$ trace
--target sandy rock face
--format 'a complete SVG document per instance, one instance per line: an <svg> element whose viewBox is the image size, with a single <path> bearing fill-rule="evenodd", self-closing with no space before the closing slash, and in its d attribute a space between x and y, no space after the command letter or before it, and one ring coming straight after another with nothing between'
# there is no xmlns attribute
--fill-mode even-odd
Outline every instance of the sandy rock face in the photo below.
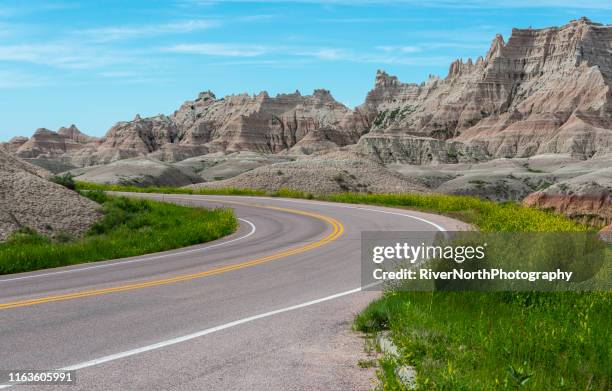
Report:
<svg viewBox="0 0 612 391"><path fill-rule="evenodd" d="M612 167L607 167L557 183L542 191L532 193L523 200L523 204L544 209L550 209L568 216L588 223L603 224L612 224Z"/></svg>
<svg viewBox="0 0 612 391"><path fill-rule="evenodd" d="M67 138L75 141L82 144L85 144L97 141L97 138L90 136L86 135L79 130L73 123L70 127L62 127L58 130L58 134Z"/></svg>
<svg viewBox="0 0 612 391"><path fill-rule="evenodd" d="M612 27L593 23L583 18L558 28L534 29L514 29L507 43L499 35L494 39L487 56L465 62L458 60L451 64L448 75L445 79L433 77L421 84L405 84L383 72L377 74L375 86L360 109L372 127L369 135L360 142L367 145L375 142L376 137L383 138L398 134L464 142L468 144L478 143L485 146L488 154L493 157L526 157L544 153L571 153L583 159L610 152L612 135L612 96L610 90L612 71L610 51L612 47Z"/></svg>
<svg viewBox="0 0 612 391"><path fill-rule="evenodd" d="M0 241L5 240L15 231L21 228L28 227L33 229L42 234L53 236L63 232L76 236L82 235L101 215L98 204L77 194L63 187L50 182L39 175L45 174L42 170L23 162L0 149Z"/></svg>
<svg viewBox="0 0 612 391"><path fill-rule="evenodd" d="M332 153L309 157L286 163L279 163L257 168L239 175L230 179L192 185L193 188L251 188L272 191L283 189L296 190L314 194L322 194L344 192L364 192L387 193L414 192L427 192L424 187L399 174L389 171L382 165L357 156L340 152Z"/></svg>
<svg viewBox="0 0 612 391"><path fill-rule="evenodd" d="M176 126L170 118L164 115L142 119L138 114L133 121L127 122L119 122L108 131L100 146L100 150L107 148L131 151L135 154L149 153L157 150L163 145L167 143L172 143L177 137L178 132Z"/></svg>
<svg viewBox="0 0 612 391"><path fill-rule="evenodd" d="M247 152L243 151L229 154L217 153L186 159L180 162L174 164L174 166L184 171L191 172L200 178L197 182L222 180L223 179L231 178L256 168L282 162L288 162L294 160L292 157L275 154L262 154L254 152Z"/></svg>
<svg viewBox="0 0 612 391"><path fill-rule="evenodd" d="M11 139L6 143L1 143L4 147L9 153L16 153L16 152L22 145L28 141L28 137L20 136L16 136Z"/></svg>
<svg viewBox="0 0 612 391"><path fill-rule="evenodd" d="M612 155L583 160L573 157L568 154L546 154L523 158L501 158L478 162L442 163L434 165L419 165L395 163L385 165L388 169L401 174L425 186L436 193L473 196L498 201L513 201L520 202L529 195L539 191L555 193L553 185L557 184L566 189L577 188L572 182L588 185L595 181L603 188L608 183L612 186L606 178L606 172L612 165ZM602 222L586 215L597 215L597 210L589 212L584 209L579 217L587 222L601 226Z"/></svg>
<svg viewBox="0 0 612 391"><path fill-rule="evenodd" d="M354 144L362 134L342 128L341 123L344 117L350 114L350 109L335 101L328 90L315 90L313 95L302 96L298 91L292 94L281 94L271 98L265 91L254 97L245 94L230 96L217 100L212 93L203 93L195 102L187 102L172 116L184 132L184 143L206 143L212 151L234 152L244 150L267 153L274 153L291 148L310 133L317 132L317 138L339 145Z"/></svg>
<svg viewBox="0 0 612 391"><path fill-rule="evenodd" d="M133 121L124 122L120 122L113 126L93 149L85 149L75 156L74 160L77 166L83 166L105 164L118 160L143 156L159 150L163 145L175 142L178 138L178 131L174 122L168 117L164 115L160 115L142 119L138 114Z"/></svg>
<svg viewBox="0 0 612 391"><path fill-rule="evenodd" d="M24 139L13 140L9 143L15 146L20 145L13 151L19 158L30 158L47 157L58 158L67 155L73 154L83 149L88 145L94 143L96 139L83 134L73 125L68 128L61 128L56 132L43 128L38 129L30 139Z"/></svg>
<svg viewBox="0 0 612 391"><path fill-rule="evenodd" d="M196 100L186 102L170 116L160 116L149 118L137 118L133 121L119 123L109 130L91 159L99 164L126 157L144 156L152 153L161 160L175 161L208 153L223 152L251 151L265 153L276 153L291 148L301 141L306 151L355 143L361 135L360 131L346 130L341 125L344 118L351 114L350 110L334 100L328 90L316 90L311 96L302 96L299 92L271 97L265 92L252 96L246 94L232 95L218 100L212 92L202 92Z"/></svg>
<svg viewBox="0 0 612 391"><path fill-rule="evenodd" d="M384 137L374 134L363 135L356 149L366 154L375 156L381 161L387 163L391 162L409 164L422 165L448 163L475 162L488 160L490 156L485 146L478 143L467 144L462 142L446 141L433 138L408 135L399 133L395 134L387 133Z"/></svg>
<svg viewBox="0 0 612 391"><path fill-rule="evenodd" d="M149 186L182 186L202 181L196 174L186 170L182 170L173 165L146 157L118 160L109 164L82 168L70 171L78 181L97 183L126 185Z"/></svg>

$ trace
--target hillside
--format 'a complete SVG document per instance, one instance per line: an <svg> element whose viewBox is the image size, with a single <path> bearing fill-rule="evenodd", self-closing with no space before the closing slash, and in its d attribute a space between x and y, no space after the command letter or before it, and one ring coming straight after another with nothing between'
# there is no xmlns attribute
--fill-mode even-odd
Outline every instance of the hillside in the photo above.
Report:
<svg viewBox="0 0 612 391"><path fill-rule="evenodd" d="M98 204L44 178L45 172L10 155L4 149L0 148L0 241L6 240L14 231L28 228L49 236L67 235L72 236L80 236L101 216Z"/></svg>

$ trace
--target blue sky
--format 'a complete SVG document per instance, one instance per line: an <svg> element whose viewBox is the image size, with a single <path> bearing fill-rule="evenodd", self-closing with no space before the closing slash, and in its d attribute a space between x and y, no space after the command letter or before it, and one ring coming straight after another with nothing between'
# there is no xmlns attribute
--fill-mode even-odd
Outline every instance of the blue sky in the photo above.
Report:
<svg viewBox="0 0 612 391"><path fill-rule="evenodd" d="M421 82L430 74L445 76L452 59L483 56L497 32L507 39L513 27L543 27L562 24L584 15L597 22L612 23L612 3L606 0L569 1L531 0L506 1L462 0L379 1L375 0L227 1L202 0L148 1L6 1L0 0L0 105L1 109L0 140L7 140L16 135L30 135L38 127L56 128L74 123L85 133L100 136L117 121L131 119L138 113L142 115L170 114L184 101L196 97L198 92L210 89L218 96L242 92L255 93L265 89L270 93L299 91L308 95L316 88L327 88L340 101L352 107L363 102L366 93L372 87L376 70L383 69L407 82Z"/></svg>

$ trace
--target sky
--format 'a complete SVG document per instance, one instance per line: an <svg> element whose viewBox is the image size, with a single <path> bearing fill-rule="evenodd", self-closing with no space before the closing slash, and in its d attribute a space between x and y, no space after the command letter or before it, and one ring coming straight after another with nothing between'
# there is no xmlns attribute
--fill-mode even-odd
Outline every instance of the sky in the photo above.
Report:
<svg viewBox="0 0 612 391"><path fill-rule="evenodd" d="M183 101L195 99L200 91L211 90L219 97L229 94L246 92L252 94L265 90L272 94L298 91L307 95L317 88L328 88L337 100L350 107L361 104L373 85L376 70L382 69L406 82L422 82L430 74L446 76L451 60L485 55L496 32L507 38L513 27L538 28L564 24L585 15L595 22L612 23L612 3L608 0L560 1L544 0L406 0L402 1L366 0L247 0L85 1L55 0L0 1L0 142L17 135L29 136L41 126L53 130L75 123L86 134L101 136L117 121L132 120L137 113L143 116L172 113Z"/></svg>

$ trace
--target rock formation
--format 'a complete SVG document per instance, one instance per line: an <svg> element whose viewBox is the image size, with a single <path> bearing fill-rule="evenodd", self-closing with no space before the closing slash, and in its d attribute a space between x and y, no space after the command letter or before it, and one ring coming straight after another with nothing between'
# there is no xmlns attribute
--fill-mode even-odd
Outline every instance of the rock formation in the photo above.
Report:
<svg viewBox="0 0 612 391"><path fill-rule="evenodd" d="M247 151L274 153L285 151L305 139L303 145L305 151L313 151L358 142L361 131L343 129L341 125L343 119L351 114L350 109L335 101L328 90L316 90L313 95L303 96L298 92L270 97L265 91L253 97L247 94L233 95L218 99L210 91L201 93L196 100L186 102L170 116L161 115L148 118L137 116L133 121L116 123L94 149L85 149L74 154L76 165L105 164L116 160L148 155L163 161L176 161L209 153Z"/></svg>
<svg viewBox="0 0 612 391"><path fill-rule="evenodd" d="M26 163L11 155L4 150L0 148L0 241L5 240L14 232L23 228L33 229L42 234L53 236L60 234L69 234L75 236L82 235L101 214L99 210L99 205L75 192L50 182L41 176L47 175L39 168Z"/></svg>
<svg viewBox="0 0 612 391"><path fill-rule="evenodd" d="M74 163L78 166L84 166L100 164L107 164L117 160L143 156L159 150L163 145L175 143L178 137L178 131L174 122L168 116L160 115L148 118L141 118L138 114L133 121L119 122L113 126L94 148L86 148L75 155Z"/></svg>
<svg viewBox="0 0 612 391"><path fill-rule="evenodd" d="M62 127L58 130L58 134L74 141L78 143L83 144L91 143L97 141L97 138L83 134L73 123L70 127L66 128L67 127Z"/></svg>
<svg viewBox="0 0 612 391"><path fill-rule="evenodd" d="M523 204L544 209L549 209L585 223L596 225L612 224L612 167L607 167L557 183L543 190L530 194L523 200Z"/></svg>
<svg viewBox="0 0 612 391"><path fill-rule="evenodd" d="M279 163L263 166L241 174L229 179L188 186L194 188L251 188L269 191L276 191L282 189L296 190L313 194L323 194L343 192L399 193L404 192L427 192L426 188L399 174L386 169L383 165L372 161L366 157L356 155L347 151L337 151L314 156L307 156L291 162Z"/></svg>
<svg viewBox="0 0 612 391"><path fill-rule="evenodd" d="M531 29L514 29L507 43L500 35L495 38L486 57L465 62L458 60L452 63L445 79L433 77L421 84L405 84L381 71L377 74L375 86L359 109L371 126L370 133L359 142L364 150L385 151L384 145L392 145L391 149L415 150L414 143L431 151L431 162L445 161L444 154L456 148L434 140L458 141L467 144L466 149L476 148L478 157L526 157L544 153L570 153L583 159L610 152L612 148L612 94L609 86L612 81L612 26L601 25L582 18L559 28ZM386 161L405 161L423 164L423 159L399 153L383 154ZM421 137L418 141L412 140L413 136Z"/></svg>
<svg viewBox="0 0 612 391"><path fill-rule="evenodd" d="M96 139L83 134L77 129L75 125L72 125L68 128L62 127L56 132L43 128L38 129L30 139L14 138L9 143L15 154L21 158L27 158L50 157L55 158L67 155L71 155L81 150L90 144L95 143Z"/></svg>
<svg viewBox="0 0 612 391"><path fill-rule="evenodd" d="M197 100L185 103L172 116L181 131L181 141L186 144L207 144L212 152L233 152L243 150L268 153L275 153L291 148L311 132L318 132L318 138L339 145L354 144L361 134L341 127L341 123L344 117L350 114L350 109L335 101L328 90L315 90L312 96L303 96L298 92L270 97L265 91L253 97L246 94L230 96L216 100L214 94L207 92L200 94Z"/></svg>
<svg viewBox="0 0 612 391"><path fill-rule="evenodd" d="M16 136L11 139L6 143L1 143L6 149L9 153L16 153L19 148L25 143L28 141L28 137L20 136Z"/></svg>
<svg viewBox="0 0 612 391"><path fill-rule="evenodd" d="M174 165L147 157L138 158L118 160L108 164L88 167L72 170L71 173L80 181L96 183L144 186L182 186L203 181L198 175L190 170L184 170Z"/></svg>

